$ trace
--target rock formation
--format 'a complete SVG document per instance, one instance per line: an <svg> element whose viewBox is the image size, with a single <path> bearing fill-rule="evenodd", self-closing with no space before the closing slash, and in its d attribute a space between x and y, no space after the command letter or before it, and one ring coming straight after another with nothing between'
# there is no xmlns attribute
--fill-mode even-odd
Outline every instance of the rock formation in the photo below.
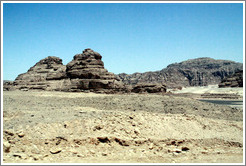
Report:
<svg viewBox="0 0 246 166"><path fill-rule="evenodd" d="M102 56L98 53L90 49L85 49L82 54L78 54L74 56L73 60L66 65L66 73L68 78L69 76L71 83L72 84L67 87L66 87L68 91L81 91L88 90L98 92L106 92L121 91L123 87L123 83L121 81L117 76L112 73L108 72L104 67L104 64L102 60Z"/></svg>
<svg viewBox="0 0 246 166"><path fill-rule="evenodd" d="M15 85L17 89L32 89L51 90L56 89L57 82L62 82L60 81L55 81L57 80L61 80L66 78L66 74L65 70L66 68L67 67L62 64L62 59L52 56L50 56L46 58L41 60L32 67L25 73L18 75L13 84Z"/></svg>
<svg viewBox="0 0 246 166"><path fill-rule="evenodd" d="M154 84L147 83L143 84L137 84L132 88L131 92L138 93L161 93L161 92L165 93L166 91L166 85L164 84Z"/></svg>
<svg viewBox="0 0 246 166"><path fill-rule="evenodd" d="M48 90L65 91L79 92L83 91L87 91L107 93L112 93L120 91L127 91L126 87L123 84L119 77L109 72L104 68L104 64L102 60L101 61L102 56L98 53L90 49L85 49L82 54L78 54L74 56L73 60L66 65L66 66L62 64L62 60L57 57L52 57L50 56L46 58L41 60L32 67L25 73L21 74L17 77L13 83L15 89L29 90L30 89ZM6 84L5 90L9 90L10 88L9 84Z"/></svg>
<svg viewBox="0 0 246 166"><path fill-rule="evenodd" d="M225 77L234 73L238 70L243 70L243 63L237 63L232 61L224 60L217 60L210 58L199 58L197 59L193 59L169 65L165 68L159 71L153 72L138 73L130 74L129 75L124 73L118 75L124 83L129 85L133 85L141 83L150 83L154 84L161 83L165 83L168 88L173 88L191 86L205 86L211 84L217 84L221 82Z"/></svg>
<svg viewBox="0 0 246 166"><path fill-rule="evenodd" d="M219 85L218 84L219 88L230 87L243 87L243 70L238 70L240 71L237 71L233 74L228 76L222 80L220 84Z"/></svg>
<svg viewBox="0 0 246 166"><path fill-rule="evenodd" d="M9 91L14 90L13 81L3 80L3 90L5 91Z"/></svg>
<svg viewBox="0 0 246 166"><path fill-rule="evenodd" d="M123 73L118 75L109 72L104 68L104 64L102 60L102 56L98 53L90 49L85 49L82 53L74 56L72 61L65 65L62 64L62 59L50 56L41 60L32 67L25 73L19 75L14 82L4 83L4 90L11 90L16 89L27 90L32 89L61 91L80 92L90 92L104 93L127 92L143 93L144 92L152 93L161 92L166 92L166 88L178 88L186 86L203 86L211 84L217 84L229 75L234 74L236 70L243 70L243 64L224 60L216 60L209 58L201 58L189 60L179 63L172 64L161 70L156 72L136 73L129 75ZM229 78L231 81L230 86L242 86L242 76L236 78ZM220 87L229 85L228 80L226 80L220 84ZM238 85L234 82L236 81Z"/></svg>

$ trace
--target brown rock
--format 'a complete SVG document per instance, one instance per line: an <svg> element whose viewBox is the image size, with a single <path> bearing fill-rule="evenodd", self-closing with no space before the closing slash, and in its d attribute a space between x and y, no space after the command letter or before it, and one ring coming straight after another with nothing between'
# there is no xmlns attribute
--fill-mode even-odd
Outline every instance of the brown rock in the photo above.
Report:
<svg viewBox="0 0 246 166"><path fill-rule="evenodd" d="M119 91L123 88L123 84L117 76L112 73L108 72L104 67L104 64L101 59L102 57L100 54L90 49L85 49L82 54L78 54L74 56L73 60L67 64L66 68L66 72L68 77L71 78L71 84L69 89L68 87L68 91L80 91L89 90L95 92L110 92Z"/></svg>
<svg viewBox="0 0 246 166"><path fill-rule="evenodd" d="M140 83L148 83L155 84L164 82L168 88L174 88L192 86L204 86L209 85L216 84L220 83L222 79L231 74L235 73L235 71L243 69L243 63L237 63L232 61L224 60L217 60L210 58L198 58L196 59L192 59L178 63L174 63L169 65L165 68L159 71L151 72L139 73L127 74L123 73L119 74L120 79L126 84L133 86Z"/></svg>
<svg viewBox="0 0 246 166"><path fill-rule="evenodd" d="M166 92L166 86L163 84L155 84L145 83L141 83L143 84L138 84L133 87L132 92L139 93L145 93L143 92L151 93Z"/></svg>
<svg viewBox="0 0 246 166"><path fill-rule="evenodd" d="M9 153L10 151L11 145L8 141L4 140L3 141L3 148L4 152Z"/></svg>
<svg viewBox="0 0 246 166"><path fill-rule="evenodd" d="M61 152L63 150L60 148L55 147L51 149L50 152L52 154L56 154Z"/></svg>
<svg viewBox="0 0 246 166"><path fill-rule="evenodd" d="M52 90L56 89L56 85L55 87L53 86L57 84L57 82L61 82L59 80L66 78L65 67L62 63L62 61L59 57L50 56L41 60L32 67L25 73L18 75L18 76L13 83L15 88L20 89L28 90L29 89L48 90Z"/></svg>
<svg viewBox="0 0 246 166"><path fill-rule="evenodd" d="M240 71L236 71L235 73L228 76L224 78L218 86L220 87L218 88L231 87L243 87L243 70L238 70Z"/></svg>

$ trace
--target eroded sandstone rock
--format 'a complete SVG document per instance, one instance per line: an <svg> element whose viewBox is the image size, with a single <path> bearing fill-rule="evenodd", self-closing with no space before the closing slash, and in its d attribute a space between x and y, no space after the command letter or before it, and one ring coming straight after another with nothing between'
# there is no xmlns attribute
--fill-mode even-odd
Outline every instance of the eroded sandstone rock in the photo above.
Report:
<svg viewBox="0 0 246 166"><path fill-rule="evenodd" d="M115 91L119 91L123 88L123 84L119 78L115 75L113 73L109 72L104 68L104 64L102 60L102 56L98 53L90 49L85 49L82 54L78 54L74 56L73 60L67 64L66 69L67 76L71 79L71 84L69 89L68 87L68 91L79 91L88 90L96 92L108 92L110 93Z"/></svg>
<svg viewBox="0 0 246 166"><path fill-rule="evenodd" d="M47 57L41 60L32 67L25 73L18 75L18 76L13 83L16 88L26 90L30 89L49 90L55 90L57 84L58 86L60 81L66 78L66 73L65 71L66 67L62 64L62 60L60 58L52 56Z"/></svg>
<svg viewBox="0 0 246 166"><path fill-rule="evenodd" d="M6 83L5 89L9 91L12 86L15 89L25 90L26 91L30 89L46 90L67 91L75 92L88 91L96 92L101 93L113 93L126 90L123 84L119 77L112 73L107 71L104 67L104 64L102 60L102 56L98 53L90 49L85 49L82 54L78 54L74 56L73 60L66 65L66 66L62 64L62 60L60 58L51 56L41 60L32 67L25 73L21 74L17 77L13 83Z"/></svg>

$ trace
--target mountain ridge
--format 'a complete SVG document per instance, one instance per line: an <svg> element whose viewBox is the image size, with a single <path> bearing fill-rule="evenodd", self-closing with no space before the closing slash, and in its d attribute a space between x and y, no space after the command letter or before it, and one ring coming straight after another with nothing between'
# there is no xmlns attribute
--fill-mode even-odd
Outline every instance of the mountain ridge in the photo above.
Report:
<svg viewBox="0 0 246 166"><path fill-rule="evenodd" d="M211 84L219 84L222 79L229 75L233 74L237 71L243 69L243 63L235 62L230 60L226 60L218 59L218 60L208 57L200 57L202 58L189 59L178 63L174 63L170 64L165 68L155 71L150 71L142 73L138 72L131 74L122 73L118 74L121 80L126 84L131 85L135 85L141 83L163 83L167 84L167 87L172 88L182 87L187 86L205 86Z"/></svg>

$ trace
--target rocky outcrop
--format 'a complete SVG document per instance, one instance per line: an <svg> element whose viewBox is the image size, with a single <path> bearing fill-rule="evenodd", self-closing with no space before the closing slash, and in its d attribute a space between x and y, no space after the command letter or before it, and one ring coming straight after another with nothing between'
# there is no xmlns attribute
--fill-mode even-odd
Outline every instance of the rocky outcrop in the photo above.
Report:
<svg viewBox="0 0 246 166"><path fill-rule="evenodd" d="M25 73L18 75L18 76L13 83L17 89L21 89L26 90L30 89L51 90L56 89L58 84L58 82L62 82L62 80L66 78L66 74L65 69L66 71L66 66L62 64L62 59L52 56L46 57L48 58L43 59L38 62Z"/></svg>
<svg viewBox="0 0 246 166"><path fill-rule="evenodd" d="M204 86L212 84L217 84L221 82L225 77L234 73L238 70L243 70L243 63L237 63L232 61L224 60L217 60L210 58L199 58L197 59L193 59L169 65L165 68L159 71L153 72L137 73L131 74L127 74L123 73L118 75L124 83L130 85L135 85L141 83L150 83L154 84L161 83L165 83L168 88L172 88L192 86Z"/></svg>
<svg viewBox="0 0 246 166"><path fill-rule="evenodd" d="M3 89L4 91L8 91L15 90L15 89L13 85L13 81L3 80Z"/></svg>
<svg viewBox="0 0 246 166"><path fill-rule="evenodd" d="M109 72L104 68L104 64L102 60L102 56L98 53L90 49L85 49L82 54L78 54L74 56L73 60L66 65L66 66L62 64L62 60L57 57L52 57L50 56L46 58L41 60L32 67L25 73L21 74L17 77L13 83L15 89L27 90L32 89L46 90L67 91L77 92L86 91L98 92L107 93L114 93L114 92L127 90L123 84L119 77Z"/></svg>
<svg viewBox="0 0 246 166"><path fill-rule="evenodd" d="M131 92L138 93L165 93L166 91L166 85L162 84L154 84L146 83L144 84L138 84L133 87L131 91Z"/></svg>
<svg viewBox="0 0 246 166"><path fill-rule="evenodd" d="M237 71L233 74L228 76L222 80L220 84L219 85L218 84L219 88L230 87L243 87L243 70L238 70L240 71Z"/></svg>
<svg viewBox="0 0 246 166"><path fill-rule="evenodd" d="M81 91L88 90L96 92L110 92L121 91L124 87L122 81L115 75L114 74L109 72L104 68L104 64L102 60L102 56L98 53L90 49L85 49L82 54L78 54L74 56L73 60L66 65L66 69L67 77L69 77L72 83L68 86L66 88L67 91Z"/></svg>
<svg viewBox="0 0 246 166"><path fill-rule="evenodd" d="M73 60L66 65L63 65L61 59L57 57L52 57L50 56L41 60L32 67L25 73L19 75L14 82L4 84L4 90L11 90L16 89L27 90L31 89L81 92L113 93L118 92L129 92L142 93L146 92L150 93L165 92L167 88L180 88L186 86L203 86L211 84L217 84L229 75L234 74L236 70L243 70L243 64L224 60L216 60L209 58L201 58L189 60L179 63L174 63L159 71L142 73L136 73L129 75L124 73L117 75L109 72L104 68L104 64L102 60L102 56L98 53L90 49L86 49L80 54L76 54L73 58ZM239 87L243 83L236 79ZM229 81L222 82L221 87L225 84L227 85ZM232 84L229 86L235 86L235 80L232 80Z"/></svg>

